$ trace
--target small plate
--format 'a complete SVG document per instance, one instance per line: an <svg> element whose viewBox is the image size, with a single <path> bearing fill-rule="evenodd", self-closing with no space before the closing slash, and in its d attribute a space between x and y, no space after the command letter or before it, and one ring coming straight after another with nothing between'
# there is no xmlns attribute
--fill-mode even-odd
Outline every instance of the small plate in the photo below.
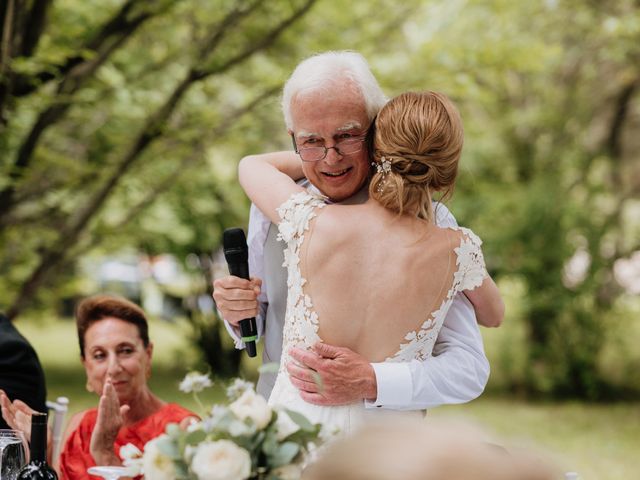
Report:
<svg viewBox="0 0 640 480"><path fill-rule="evenodd" d="M122 466L97 466L91 467L86 471L91 475L98 476L104 478L108 480L116 480L120 477L127 476L131 476L131 472L129 468Z"/></svg>

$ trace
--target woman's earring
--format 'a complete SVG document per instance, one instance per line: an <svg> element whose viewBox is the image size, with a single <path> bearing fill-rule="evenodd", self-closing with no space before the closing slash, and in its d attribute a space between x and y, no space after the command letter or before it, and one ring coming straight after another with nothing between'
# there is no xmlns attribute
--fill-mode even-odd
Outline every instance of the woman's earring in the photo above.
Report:
<svg viewBox="0 0 640 480"><path fill-rule="evenodd" d="M92 393L93 393L93 390L88 380L86 383L85 389L86 387L87 392Z"/></svg>

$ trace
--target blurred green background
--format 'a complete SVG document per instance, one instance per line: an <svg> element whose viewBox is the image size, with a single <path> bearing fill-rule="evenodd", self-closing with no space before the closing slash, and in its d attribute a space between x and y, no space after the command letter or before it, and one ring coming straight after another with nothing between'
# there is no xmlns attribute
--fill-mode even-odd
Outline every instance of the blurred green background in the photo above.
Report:
<svg viewBox="0 0 640 480"><path fill-rule="evenodd" d="M0 306L37 347L47 371L50 395L67 394L74 410L91 404L78 361L71 313L78 298L101 291L120 292L141 303L154 319L152 332L157 344L153 387L166 398L182 401L176 383L189 368L210 368L219 377L255 377L256 366L234 351L211 304L211 278L224 273L217 253L223 228L246 225L249 204L236 182L235 166L245 154L290 148L279 108L279 89L297 63L312 53L333 49L352 49L363 53L387 94L427 89L445 92L458 104L465 126L465 145L456 192L449 206L460 223L482 236L487 264L508 302L505 324L497 330L483 330L493 374L484 397L466 406L435 409L434 415L469 414L502 435L535 439L560 455L586 478L633 478L640 469L631 452L638 444L640 392L640 298L640 3L636 0L544 0L518 3L500 0L366 1L291 0L251 1L211 0L35 0L1 2L0 20Z"/></svg>

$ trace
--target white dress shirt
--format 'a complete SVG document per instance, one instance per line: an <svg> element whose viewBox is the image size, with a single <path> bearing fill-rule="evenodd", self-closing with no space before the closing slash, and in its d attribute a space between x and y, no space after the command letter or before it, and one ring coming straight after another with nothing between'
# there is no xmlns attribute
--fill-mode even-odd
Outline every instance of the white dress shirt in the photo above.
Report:
<svg viewBox="0 0 640 480"><path fill-rule="evenodd" d="M414 360L408 363L394 363L390 362L372 363L375 372L377 385L377 397L375 401L364 401L367 407L400 410L414 410L430 408L441 405L463 403L474 399L482 393L489 377L489 364L484 352L482 340L472 305L463 294L458 294L452 303L434 347L433 356L423 361ZM263 257L264 245L271 221L252 203L250 213L247 240L249 251L249 268L251 276L263 279L262 292L259 298L260 315L256 318L258 335L262 336L265 326L264 318L267 306L265 291ZM439 204L435 209L437 226L457 226L455 219L444 205ZM238 332L225 321L225 326L235 342L236 348L245 348Z"/></svg>

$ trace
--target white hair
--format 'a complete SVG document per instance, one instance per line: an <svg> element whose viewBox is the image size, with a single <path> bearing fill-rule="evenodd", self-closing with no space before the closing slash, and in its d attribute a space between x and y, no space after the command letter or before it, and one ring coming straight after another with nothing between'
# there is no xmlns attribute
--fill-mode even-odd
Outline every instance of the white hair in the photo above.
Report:
<svg viewBox="0 0 640 480"><path fill-rule="evenodd" d="M312 56L300 62L284 86L282 98L282 107L285 123L288 129L292 129L291 105L297 95L302 91L335 90L340 91L350 86L358 90L362 95L369 120L372 121L387 101L387 99L364 58L361 54L351 51L329 51Z"/></svg>

